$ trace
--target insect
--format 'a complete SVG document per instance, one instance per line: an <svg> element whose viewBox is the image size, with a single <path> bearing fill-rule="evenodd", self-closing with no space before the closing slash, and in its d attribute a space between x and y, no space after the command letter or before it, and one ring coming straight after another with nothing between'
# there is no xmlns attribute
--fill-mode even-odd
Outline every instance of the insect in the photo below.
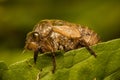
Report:
<svg viewBox="0 0 120 80"><path fill-rule="evenodd" d="M62 50L67 51L83 47L87 47L86 48L90 53L96 57L96 55L94 51L90 48L90 46L95 44L101 41L100 40L100 39L98 35L92 30L87 27L86 27L76 24L61 20L43 20L41 21L37 24L35 26L32 31L27 34L26 41L25 49L34 51L34 63L36 63L37 58L39 51L40 53L51 52L53 61L53 66L52 73L54 73L56 68L56 64L55 53L57 50Z"/></svg>

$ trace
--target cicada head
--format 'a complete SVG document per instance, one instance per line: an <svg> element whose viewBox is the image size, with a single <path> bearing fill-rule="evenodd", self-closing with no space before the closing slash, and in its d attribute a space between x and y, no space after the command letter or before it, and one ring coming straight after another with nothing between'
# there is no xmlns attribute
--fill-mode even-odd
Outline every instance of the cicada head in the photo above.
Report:
<svg viewBox="0 0 120 80"><path fill-rule="evenodd" d="M26 42L25 47L25 49L29 50L33 50L34 51L38 50L39 46L39 44L38 44L40 40L40 36L38 32L31 32L27 34Z"/></svg>

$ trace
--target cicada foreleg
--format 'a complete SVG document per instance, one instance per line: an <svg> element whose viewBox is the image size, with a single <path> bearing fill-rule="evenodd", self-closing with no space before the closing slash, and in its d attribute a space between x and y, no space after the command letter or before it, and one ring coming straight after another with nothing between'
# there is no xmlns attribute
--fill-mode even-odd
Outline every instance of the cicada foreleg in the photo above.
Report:
<svg viewBox="0 0 120 80"><path fill-rule="evenodd" d="M38 52L40 51L34 51L34 62L36 65L37 56L38 58Z"/></svg>

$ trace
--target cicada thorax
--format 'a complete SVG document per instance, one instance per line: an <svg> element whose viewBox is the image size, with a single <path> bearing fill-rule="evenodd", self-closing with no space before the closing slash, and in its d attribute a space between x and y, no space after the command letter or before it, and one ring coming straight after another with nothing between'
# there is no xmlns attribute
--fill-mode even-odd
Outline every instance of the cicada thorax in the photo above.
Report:
<svg viewBox="0 0 120 80"><path fill-rule="evenodd" d="M46 48L42 48L44 49L44 53L45 51L46 50L46 52L49 50L50 46L55 49L52 50L56 51L59 50L63 50L67 51L72 49L76 49L75 48L76 43L77 45L78 39L77 42L75 38L79 38L81 36L77 26L75 25L77 24L73 24L65 21L59 20L44 20L42 21L37 24L33 30L34 31L39 33L41 37L40 36L41 40L41 43L39 44L43 47L44 46ZM47 44L48 46L49 44L49 48L47 48ZM47 51L46 49L48 49Z"/></svg>

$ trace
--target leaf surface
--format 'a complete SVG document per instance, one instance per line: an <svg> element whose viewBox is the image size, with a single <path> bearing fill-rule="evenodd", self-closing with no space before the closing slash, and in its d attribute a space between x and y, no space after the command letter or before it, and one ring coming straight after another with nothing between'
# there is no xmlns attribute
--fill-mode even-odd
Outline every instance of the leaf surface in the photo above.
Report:
<svg viewBox="0 0 120 80"><path fill-rule="evenodd" d="M52 59L50 54L45 54L39 55L36 65L33 62L33 58L27 59L13 64L7 67L4 62L0 62L0 80L120 80L120 43L120 39L117 39L106 42L103 42L96 45L92 46L92 49L96 52L97 56L97 58L89 54L89 52L84 48L82 48L74 50L69 51L65 53L60 51L56 52L57 69L56 70L54 74L53 75L51 71L53 66L52 65Z"/></svg>

